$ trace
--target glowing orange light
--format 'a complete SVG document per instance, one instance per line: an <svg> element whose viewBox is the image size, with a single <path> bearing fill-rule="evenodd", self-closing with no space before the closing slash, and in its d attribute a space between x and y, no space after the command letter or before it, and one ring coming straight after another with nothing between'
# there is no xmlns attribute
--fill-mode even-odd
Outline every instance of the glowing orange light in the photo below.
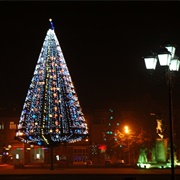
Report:
<svg viewBox="0 0 180 180"><path fill-rule="evenodd" d="M18 136L22 136L24 134L22 132L18 132Z"/></svg>
<svg viewBox="0 0 180 180"><path fill-rule="evenodd" d="M128 134L129 132L129 128L130 127L126 126L124 128L125 133Z"/></svg>

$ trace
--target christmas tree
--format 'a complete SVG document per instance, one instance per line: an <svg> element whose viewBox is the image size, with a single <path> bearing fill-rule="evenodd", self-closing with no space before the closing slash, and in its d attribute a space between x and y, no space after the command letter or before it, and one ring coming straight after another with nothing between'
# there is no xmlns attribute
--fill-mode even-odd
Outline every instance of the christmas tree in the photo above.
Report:
<svg viewBox="0 0 180 180"><path fill-rule="evenodd" d="M88 133L88 129L86 121L82 112L78 98L66 63L60 45L56 36L53 23L50 18L50 22L51 28L47 32L35 69L27 94L23 107L20 118L16 134L16 138L22 142L42 146L48 146L53 144L57 144L61 143L66 142L70 143L82 140L83 138L87 137Z"/></svg>

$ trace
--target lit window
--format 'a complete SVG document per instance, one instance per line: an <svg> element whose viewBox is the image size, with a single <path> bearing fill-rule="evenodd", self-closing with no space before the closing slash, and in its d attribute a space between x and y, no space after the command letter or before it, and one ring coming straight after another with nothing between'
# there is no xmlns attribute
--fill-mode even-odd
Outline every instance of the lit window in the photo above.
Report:
<svg viewBox="0 0 180 180"><path fill-rule="evenodd" d="M16 124L13 123L15 122L10 122L10 129L16 129Z"/></svg>
<svg viewBox="0 0 180 180"><path fill-rule="evenodd" d="M40 159L40 154L36 154L36 159Z"/></svg>
<svg viewBox="0 0 180 180"><path fill-rule="evenodd" d="M19 159L19 154L16 154L16 159Z"/></svg>
<svg viewBox="0 0 180 180"><path fill-rule="evenodd" d="M0 129L4 129L4 124L2 124L4 123L0 124Z"/></svg>

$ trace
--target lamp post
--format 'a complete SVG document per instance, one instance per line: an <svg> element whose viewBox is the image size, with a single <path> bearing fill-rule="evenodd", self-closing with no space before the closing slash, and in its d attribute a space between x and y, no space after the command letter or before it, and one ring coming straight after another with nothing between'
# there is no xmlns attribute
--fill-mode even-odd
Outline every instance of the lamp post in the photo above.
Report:
<svg viewBox="0 0 180 180"><path fill-rule="evenodd" d="M170 145L171 163L171 180L174 180L175 178L174 165L174 136L173 117L173 112L172 89L172 83L173 73L174 71L178 71L179 69L180 62L179 59L175 54L176 47L172 44L168 43L170 44L166 44L162 47L162 51L161 51L157 53L153 53L152 55L144 57L145 65L147 69L151 70L155 70L158 59L161 66L163 66L167 67L166 69L166 73L168 80L169 102L169 117L170 139Z"/></svg>
<svg viewBox="0 0 180 180"><path fill-rule="evenodd" d="M129 143L129 137L127 137L127 141L128 155L128 162L130 165L130 156ZM128 126L125 126L124 129L125 134L129 135L129 133L130 131Z"/></svg>

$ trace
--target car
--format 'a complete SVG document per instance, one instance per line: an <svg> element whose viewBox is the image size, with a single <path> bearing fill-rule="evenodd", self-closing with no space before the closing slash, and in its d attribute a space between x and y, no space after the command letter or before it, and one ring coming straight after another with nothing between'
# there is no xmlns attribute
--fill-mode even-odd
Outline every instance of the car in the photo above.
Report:
<svg viewBox="0 0 180 180"><path fill-rule="evenodd" d="M94 163L90 160L87 160L84 162L85 166L92 166L93 164Z"/></svg>
<svg viewBox="0 0 180 180"><path fill-rule="evenodd" d="M123 159L119 159L118 161L117 159L117 165L120 166L125 164L125 163Z"/></svg>
<svg viewBox="0 0 180 180"><path fill-rule="evenodd" d="M111 167L113 164L114 163L110 160L105 160L105 167Z"/></svg>
<svg viewBox="0 0 180 180"><path fill-rule="evenodd" d="M105 167L119 167L123 165L124 165L125 161L124 163L124 160L118 160L114 161L110 160L105 160Z"/></svg>

